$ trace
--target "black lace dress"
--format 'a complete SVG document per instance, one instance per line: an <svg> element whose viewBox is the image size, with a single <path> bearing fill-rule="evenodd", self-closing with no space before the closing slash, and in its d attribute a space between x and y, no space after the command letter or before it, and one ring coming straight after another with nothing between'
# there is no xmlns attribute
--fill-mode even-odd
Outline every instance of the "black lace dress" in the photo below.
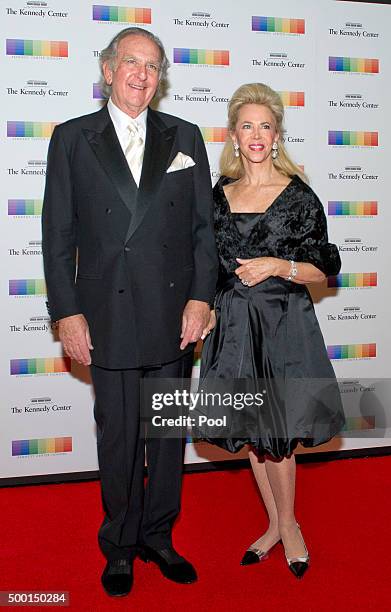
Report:
<svg viewBox="0 0 391 612"><path fill-rule="evenodd" d="M266 256L311 263L328 275L337 274L341 266L337 246L328 243L326 218L321 203L311 188L296 175L265 213L231 213L223 187L233 180L222 176L214 188L216 238L220 264L219 283L215 303L217 325L205 341L201 360L200 387L205 394L215 392L219 400L197 409L200 414L214 420L198 428L199 436L232 452L239 450L249 442L261 453L267 453L276 458L289 456L300 441L305 446L316 446L330 439L344 427L344 417L339 390L307 287L274 276L252 287L245 287L233 272L238 266L237 257L246 259Z"/></svg>

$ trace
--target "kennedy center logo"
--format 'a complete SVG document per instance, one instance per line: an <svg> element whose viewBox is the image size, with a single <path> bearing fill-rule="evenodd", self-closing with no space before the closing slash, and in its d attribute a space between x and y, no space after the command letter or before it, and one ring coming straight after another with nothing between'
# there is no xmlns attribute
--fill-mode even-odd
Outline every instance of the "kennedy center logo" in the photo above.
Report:
<svg viewBox="0 0 391 612"><path fill-rule="evenodd" d="M286 34L293 34L298 35L305 34L305 19L284 18L265 16L252 16L252 31L259 32Z"/></svg>
<svg viewBox="0 0 391 612"><path fill-rule="evenodd" d="M46 96L51 97L55 101L60 99L69 95L69 91L58 87L54 88L49 85L48 81L44 80L28 79L23 86L8 86L6 89L8 96L29 96L45 98Z"/></svg>
<svg viewBox="0 0 391 612"><path fill-rule="evenodd" d="M358 288L377 287L377 272L371 272L369 273L342 273L335 276L329 276L327 280L328 284L328 287L345 288Z"/></svg>
<svg viewBox="0 0 391 612"><path fill-rule="evenodd" d="M340 36L344 37L348 39L354 39L358 40L363 39L379 39L379 32L369 31L366 26L362 23L350 21L346 21L342 26L329 27L328 32L330 36Z"/></svg>
<svg viewBox="0 0 391 612"><path fill-rule="evenodd" d="M16 138L45 138L49 139L52 135L54 129L57 124L56 122L41 122L19 121L7 121L7 137Z"/></svg>
<svg viewBox="0 0 391 612"><path fill-rule="evenodd" d="M305 107L305 93L301 91L300 92L280 91L278 92L280 96L284 107Z"/></svg>
<svg viewBox="0 0 391 612"><path fill-rule="evenodd" d="M355 306L345 306L342 311L327 314L327 322L334 324L335 322L339 322L343 324L347 321L362 324L362 322L370 322L374 321L377 317L376 312L362 311L361 307Z"/></svg>
<svg viewBox="0 0 391 612"><path fill-rule="evenodd" d="M224 67L230 65L230 52L227 50L213 50L201 49L179 48L174 48L173 53L173 60L174 64L191 65L213 66Z"/></svg>
<svg viewBox="0 0 391 612"><path fill-rule="evenodd" d="M54 438L33 439L17 440L12 440L12 456L24 456L48 454L67 453L72 452L72 437L58 437Z"/></svg>
<svg viewBox="0 0 391 612"><path fill-rule="evenodd" d="M8 216L16 216L14 217L23 216L40 216L42 212L43 200L41 199L8 199Z"/></svg>
<svg viewBox="0 0 391 612"><path fill-rule="evenodd" d="M93 99L99 100L103 100L108 98L103 94L101 84L98 82L94 83L93 84Z"/></svg>
<svg viewBox="0 0 391 612"><path fill-rule="evenodd" d="M368 415L364 416L352 417L347 417L346 420L345 425L342 431L350 431L348 432L357 431L366 431L371 430L376 428L376 417L373 415Z"/></svg>
<svg viewBox="0 0 391 612"><path fill-rule="evenodd" d="M46 296L46 285L44 279L16 279L14 280L9 280L9 296Z"/></svg>
<svg viewBox="0 0 391 612"><path fill-rule="evenodd" d="M220 144L225 143L227 137L228 129L224 127L201 127L200 130L206 144L215 143Z"/></svg>
<svg viewBox="0 0 391 612"><path fill-rule="evenodd" d="M9 6L6 9L7 16L20 17L36 17L54 19L68 19L69 13L62 10L54 10L48 7L48 3L44 0L25 0L24 3L27 7L19 8L13 8Z"/></svg>
<svg viewBox="0 0 391 612"><path fill-rule="evenodd" d="M378 174L374 174L371 170L366 170L361 166L352 166L350 165L345 167L342 171L329 171L328 176L329 180L336 181L334 180L355 181L377 181L381 180L381 176Z"/></svg>
<svg viewBox="0 0 391 612"><path fill-rule="evenodd" d="M191 102L207 104L212 103L222 103L227 104L230 98L226 95L220 95L220 93L215 93L210 87L194 86L188 92L182 91L171 94L174 101L176 102L193 103Z"/></svg>
<svg viewBox="0 0 391 612"><path fill-rule="evenodd" d="M328 99L328 106L334 110L342 108L357 111L362 110L366 111L368 110L372 111L380 109L380 98L375 101L372 95L368 96L366 94L358 93L346 93L343 98L342 96L338 98L337 96L332 99Z"/></svg>
<svg viewBox="0 0 391 612"><path fill-rule="evenodd" d="M272 51L274 52L269 52L267 57L261 58L250 58L251 64L254 67L270 68L289 69L306 69L306 61L299 61L297 58L289 57L286 52L280 52Z"/></svg>
<svg viewBox="0 0 391 612"><path fill-rule="evenodd" d="M190 17L175 17L173 20L174 25L179 27L200 28L229 28L231 23L225 21L221 21L214 18L210 12L200 11L197 10L192 12Z"/></svg>
<svg viewBox="0 0 391 612"><path fill-rule="evenodd" d="M36 40L18 39L6 39L6 54L10 56L16 56L50 58L68 58L68 41L62 41Z"/></svg>
<svg viewBox="0 0 391 612"><path fill-rule="evenodd" d="M353 237L345 238L343 243L338 245L339 252L350 253L356 255L363 253L367 255L378 253L379 245L367 243L365 240L365 242L360 238Z"/></svg>
<svg viewBox="0 0 391 612"><path fill-rule="evenodd" d="M357 58L338 56L329 56L329 71L334 72L354 73L369 74L379 74L379 59Z"/></svg>
<svg viewBox="0 0 391 612"><path fill-rule="evenodd" d="M370 343L368 344L360 344L338 345L331 345L327 347L329 359L334 360L357 359L363 359L374 358L377 356L377 352L376 343Z"/></svg>
<svg viewBox="0 0 391 612"><path fill-rule="evenodd" d="M32 375L43 374L61 374L71 372L71 359L67 357L57 357L55 358L38 358L16 359L12 359L10 362L10 375L13 376Z"/></svg>
<svg viewBox="0 0 391 612"><path fill-rule="evenodd" d="M330 130L328 133L328 144L334 146L377 147L379 144L378 132L349 131L336 131Z"/></svg>
<svg viewBox="0 0 391 612"><path fill-rule="evenodd" d="M139 8L118 6L100 5L93 5L93 15L92 17L94 21L139 24L151 24L152 17L151 16L151 8Z"/></svg>
<svg viewBox="0 0 391 612"><path fill-rule="evenodd" d="M378 215L378 201L328 201L328 216L347 216L370 217Z"/></svg>

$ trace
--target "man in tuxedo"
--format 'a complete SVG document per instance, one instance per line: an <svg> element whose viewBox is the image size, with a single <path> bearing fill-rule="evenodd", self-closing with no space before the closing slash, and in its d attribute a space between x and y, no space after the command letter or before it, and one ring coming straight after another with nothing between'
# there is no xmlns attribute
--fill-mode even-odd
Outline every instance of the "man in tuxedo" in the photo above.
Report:
<svg viewBox="0 0 391 612"><path fill-rule="evenodd" d="M184 440L145 436L140 415L140 381L149 378L185 378L191 375L194 343L206 333L217 275L217 261L212 223L212 200L209 168L205 148L198 127L173 116L153 111L149 105L169 64L161 41L150 32L139 28L128 28L116 35L101 55L101 66L105 81L111 92L107 106L92 114L70 120L56 127L49 148L43 215L43 248L49 307L52 320L58 321L59 333L65 353L81 364L90 365L96 399L94 412L97 425L98 453L105 517L99 532L99 544L108 561L101 578L108 595L120 596L129 593L133 582L133 560L138 553L144 561L155 561L165 577L180 583L190 583L198 579L194 567L174 550L171 537L172 525L179 511ZM148 479L145 491L143 478L145 450L148 468Z"/></svg>

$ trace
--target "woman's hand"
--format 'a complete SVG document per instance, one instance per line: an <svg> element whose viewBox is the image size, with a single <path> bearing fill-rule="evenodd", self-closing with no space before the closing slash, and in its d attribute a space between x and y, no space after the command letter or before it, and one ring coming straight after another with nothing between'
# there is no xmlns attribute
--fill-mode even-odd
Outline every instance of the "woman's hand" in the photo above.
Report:
<svg viewBox="0 0 391 612"><path fill-rule="evenodd" d="M273 257L258 257L260 258L248 259L243 259L237 258L236 260L240 265L235 271L236 274L245 286L253 286L265 280L271 276L278 276L280 272L280 267L281 260ZM289 262L283 262L287 264L289 269Z"/></svg>
<svg viewBox="0 0 391 612"><path fill-rule="evenodd" d="M245 286L253 286L265 280L271 276L275 277L278 276L287 280L291 271L291 266L290 261L272 257L262 257L251 259L243 259L237 258L236 260L240 265L234 272ZM304 262L295 262L297 272L295 276L291 281L298 284L322 283L326 278L324 273L312 264Z"/></svg>
<svg viewBox="0 0 391 612"><path fill-rule="evenodd" d="M208 324L203 331L201 337L202 340L204 340L208 334L212 331L216 324L216 318L215 311L211 309L210 314L210 318Z"/></svg>

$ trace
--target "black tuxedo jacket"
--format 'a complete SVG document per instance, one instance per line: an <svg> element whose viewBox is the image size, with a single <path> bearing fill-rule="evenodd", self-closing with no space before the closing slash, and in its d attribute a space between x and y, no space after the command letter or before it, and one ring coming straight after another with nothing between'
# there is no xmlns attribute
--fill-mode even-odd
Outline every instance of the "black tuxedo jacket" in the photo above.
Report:
<svg viewBox="0 0 391 612"><path fill-rule="evenodd" d="M84 314L89 324L93 345L92 362L100 367L124 369L164 363L177 359L184 353L179 350L182 313L187 300L192 299L213 303L218 266L212 220L212 196L208 161L199 129L194 125L169 115L148 110L145 151L139 190L133 179L108 112L105 107L98 112L71 120L56 127L50 141L43 212L43 252L50 314L53 320L80 313ZM196 166L168 173L166 172L178 152L191 156Z"/></svg>

